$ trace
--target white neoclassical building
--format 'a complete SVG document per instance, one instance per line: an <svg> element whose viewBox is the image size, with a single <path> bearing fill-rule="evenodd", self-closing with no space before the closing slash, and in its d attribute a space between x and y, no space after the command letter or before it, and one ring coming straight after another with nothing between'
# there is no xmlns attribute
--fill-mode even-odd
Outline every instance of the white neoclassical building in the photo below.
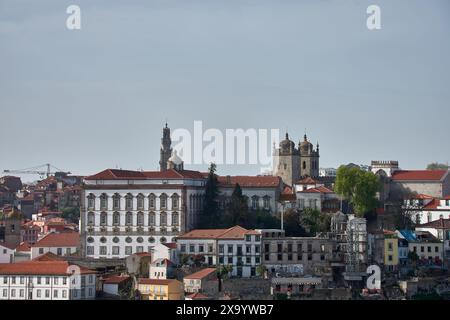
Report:
<svg viewBox="0 0 450 320"><path fill-rule="evenodd" d="M84 191L80 224L82 254L88 257L99 258L122 258L134 253L145 252L151 252L155 244L172 242L173 238L192 229L202 208L205 179L201 172L184 170L182 163L167 170L149 172L108 169L84 179ZM171 159L175 165L178 159Z"/></svg>

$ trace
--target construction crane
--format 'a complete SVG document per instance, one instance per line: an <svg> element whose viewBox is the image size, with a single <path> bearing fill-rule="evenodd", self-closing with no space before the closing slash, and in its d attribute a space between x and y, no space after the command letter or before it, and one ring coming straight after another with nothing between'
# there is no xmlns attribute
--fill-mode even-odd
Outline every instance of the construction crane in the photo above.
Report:
<svg viewBox="0 0 450 320"><path fill-rule="evenodd" d="M41 179L43 179L45 175L47 178L52 175L53 175L58 172L65 174L71 174L71 172L65 172L61 170L50 164L44 164L44 165L28 168L17 170L4 170L3 173L14 174L36 174L40 175ZM52 173L52 169L54 169L57 171L53 172Z"/></svg>

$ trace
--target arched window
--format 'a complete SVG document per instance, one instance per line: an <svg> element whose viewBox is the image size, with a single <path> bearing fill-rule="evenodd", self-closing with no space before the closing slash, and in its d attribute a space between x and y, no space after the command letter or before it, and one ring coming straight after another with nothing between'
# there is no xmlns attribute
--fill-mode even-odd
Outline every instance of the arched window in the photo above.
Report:
<svg viewBox="0 0 450 320"><path fill-rule="evenodd" d="M113 210L120 210L120 195L117 193L113 195Z"/></svg>
<svg viewBox="0 0 450 320"><path fill-rule="evenodd" d="M160 197L160 210L168 208L167 207L167 196L166 194L162 194Z"/></svg>
<svg viewBox="0 0 450 320"><path fill-rule="evenodd" d="M264 208L265 210L269 210L270 208L270 197L268 196L264 196L263 201Z"/></svg>
<svg viewBox="0 0 450 320"><path fill-rule="evenodd" d="M120 213L118 212L114 212L113 215L113 223L115 226L120 225Z"/></svg>
<svg viewBox="0 0 450 320"><path fill-rule="evenodd" d="M108 207L108 197L104 192L100 197L100 209L102 210L106 210L108 209L107 205Z"/></svg>
<svg viewBox="0 0 450 320"><path fill-rule="evenodd" d="M144 224L144 214L141 212L140 211L137 215L137 225L139 226L143 226Z"/></svg>
<svg viewBox="0 0 450 320"><path fill-rule="evenodd" d="M130 210L129 211L133 210L133 198L132 193L131 195L130 193L126 195L126 210Z"/></svg>
<svg viewBox="0 0 450 320"><path fill-rule="evenodd" d="M106 212L102 212L100 215L100 225L102 226L106 226L107 224L107 214Z"/></svg>
<svg viewBox="0 0 450 320"><path fill-rule="evenodd" d="M144 196L141 194L140 193L137 197L137 209L140 210L144 210Z"/></svg>
<svg viewBox="0 0 450 320"><path fill-rule="evenodd" d="M154 226L155 224L155 214L154 212L150 212L149 215L149 219L148 223L150 226Z"/></svg>
<svg viewBox="0 0 450 320"><path fill-rule="evenodd" d="M95 223L95 216L93 212L89 212L88 215L88 225L93 226Z"/></svg>
<svg viewBox="0 0 450 320"><path fill-rule="evenodd" d="M177 213L172 213L172 225L177 226L175 225L179 225L179 214Z"/></svg>
<svg viewBox="0 0 450 320"><path fill-rule="evenodd" d="M177 194L173 194L172 197L172 210L178 210L179 208L179 195Z"/></svg>
<svg viewBox="0 0 450 320"><path fill-rule="evenodd" d="M258 196L254 196L250 199L252 199L252 205L251 205L253 210L257 210L259 207L259 198Z"/></svg>
<svg viewBox="0 0 450 320"><path fill-rule="evenodd" d="M165 226L163 225L167 225L167 214L163 212L163 213L160 214L160 225Z"/></svg>
<svg viewBox="0 0 450 320"><path fill-rule="evenodd" d="M154 210L155 208L156 197L153 193L149 195L149 208L150 210Z"/></svg>
<svg viewBox="0 0 450 320"><path fill-rule="evenodd" d="M127 226L131 226L133 223L133 217L131 212L127 212L126 215L126 224Z"/></svg>
<svg viewBox="0 0 450 320"><path fill-rule="evenodd" d="M95 197L92 193L90 194L89 194L87 198L88 200L88 208L91 210L95 210Z"/></svg>

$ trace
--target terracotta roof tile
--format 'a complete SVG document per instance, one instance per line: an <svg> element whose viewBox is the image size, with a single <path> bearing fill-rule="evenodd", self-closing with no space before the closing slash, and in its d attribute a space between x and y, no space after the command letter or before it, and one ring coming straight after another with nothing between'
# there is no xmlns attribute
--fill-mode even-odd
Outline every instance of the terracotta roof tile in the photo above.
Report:
<svg viewBox="0 0 450 320"><path fill-rule="evenodd" d="M138 284L151 285L168 285L174 282L178 282L177 280L173 279L153 279L141 278L138 280Z"/></svg>
<svg viewBox="0 0 450 320"><path fill-rule="evenodd" d="M243 239L247 235L259 235L260 233L255 230L248 230L239 226L235 226L227 229L196 229L189 232L177 238L180 239L206 239L210 238L217 239Z"/></svg>
<svg viewBox="0 0 450 320"><path fill-rule="evenodd" d="M210 275L215 272L216 272L216 269L214 268L206 268L191 274L184 277L184 279L202 279Z"/></svg>
<svg viewBox="0 0 450 320"><path fill-rule="evenodd" d="M445 170L399 170L393 172L392 177L393 181L419 181L423 180L430 181L439 181L443 179L447 175L449 171Z"/></svg>
<svg viewBox="0 0 450 320"><path fill-rule="evenodd" d="M445 229L449 229L450 231L450 219L441 219L443 218L436 220L416 226L416 227L423 228Z"/></svg>
<svg viewBox="0 0 450 320"><path fill-rule="evenodd" d="M135 171L125 170L111 169L107 169L101 172L84 178L84 180L127 180L131 179L135 180L160 179L204 179L203 174L197 171L185 170L178 171L173 169L171 169L164 171Z"/></svg>
<svg viewBox="0 0 450 320"><path fill-rule="evenodd" d="M36 243L31 247L78 247L80 240L80 236L78 232L63 232L59 233L50 233Z"/></svg>
<svg viewBox="0 0 450 320"><path fill-rule="evenodd" d="M31 260L33 261L28 261L6 264L0 264L0 274L15 275L70 275L71 273L69 267L73 265L65 261L41 261ZM97 273L93 270L81 267L80 268L81 273L86 274L94 274Z"/></svg>
<svg viewBox="0 0 450 320"><path fill-rule="evenodd" d="M281 184L281 178L277 176L218 176L219 186L226 187L234 187L237 183L242 187L252 188L251 187L257 188L262 187L268 188L269 187L279 187Z"/></svg>
<svg viewBox="0 0 450 320"><path fill-rule="evenodd" d="M128 281L130 278L130 276L113 276L103 279L103 283L106 284L119 284L123 282Z"/></svg>

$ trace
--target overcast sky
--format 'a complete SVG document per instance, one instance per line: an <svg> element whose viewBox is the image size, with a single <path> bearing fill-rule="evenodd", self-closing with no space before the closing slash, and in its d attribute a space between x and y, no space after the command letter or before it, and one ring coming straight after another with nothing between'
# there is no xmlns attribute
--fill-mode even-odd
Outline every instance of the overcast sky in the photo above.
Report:
<svg viewBox="0 0 450 320"><path fill-rule="evenodd" d="M450 1L446 0L348 0L283 0L167 0L121 1L63 0L43 1L0 0L0 170L25 168L49 162L60 168L78 174L92 174L109 167L155 170L158 165L161 130L167 117L170 128L193 129L193 120L202 120L205 128L279 128L283 134L287 127L296 144L306 130L312 141L321 144L321 167L334 167L349 162L369 164L371 160L399 160L401 168L423 168L432 161L450 162L449 138L450 134ZM70 31L66 28L66 9L71 3L81 6L82 30ZM381 30L369 31L366 26L366 7L374 3L381 7ZM219 166L219 174L257 174L259 166ZM205 169L206 165L189 168Z"/></svg>

